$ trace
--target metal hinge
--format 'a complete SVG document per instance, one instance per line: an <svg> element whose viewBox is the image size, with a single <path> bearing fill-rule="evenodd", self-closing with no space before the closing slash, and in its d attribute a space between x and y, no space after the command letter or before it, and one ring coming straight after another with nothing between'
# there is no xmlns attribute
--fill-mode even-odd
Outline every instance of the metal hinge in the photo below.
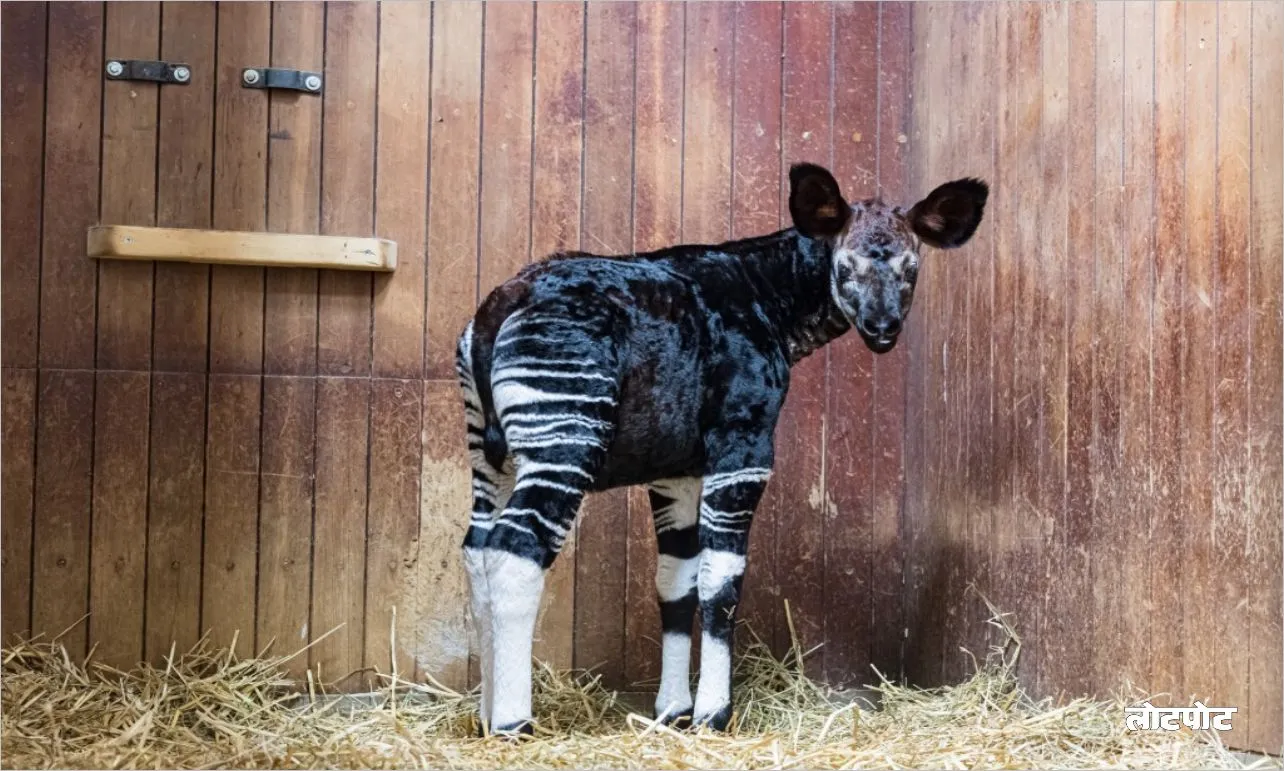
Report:
<svg viewBox="0 0 1284 771"><path fill-rule="evenodd" d="M190 68L187 64L145 60L128 60L112 59L107 62L105 68L106 77L110 80L121 80L144 81L168 84L186 85L191 81L192 73Z"/></svg>
<svg viewBox="0 0 1284 771"><path fill-rule="evenodd" d="M321 73L282 68L247 68L242 71L243 86L250 88L273 89L284 89L300 91L306 93L321 94L323 83Z"/></svg>

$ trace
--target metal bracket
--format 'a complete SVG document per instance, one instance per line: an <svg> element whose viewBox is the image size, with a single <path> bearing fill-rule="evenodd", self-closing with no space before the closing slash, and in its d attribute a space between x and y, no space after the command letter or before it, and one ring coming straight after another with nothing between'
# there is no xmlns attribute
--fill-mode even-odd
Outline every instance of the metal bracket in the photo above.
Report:
<svg viewBox="0 0 1284 771"><path fill-rule="evenodd" d="M321 94L323 81L320 73L283 68L272 68L248 68L243 70L242 75L243 86L249 88L294 90L314 94Z"/></svg>
<svg viewBox="0 0 1284 771"><path fill-rule="evenodd" d="M191 82L192 74L190 67L186 64L160 61L111 59L107 61L104 69L108 80L122 80L145 81L166 84L186 85Z"/></svg>

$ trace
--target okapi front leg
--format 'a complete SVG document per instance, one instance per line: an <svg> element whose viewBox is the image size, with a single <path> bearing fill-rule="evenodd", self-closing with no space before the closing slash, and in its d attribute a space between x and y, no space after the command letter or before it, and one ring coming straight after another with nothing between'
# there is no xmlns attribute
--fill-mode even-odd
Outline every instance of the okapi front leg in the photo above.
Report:
<svg viewBox="0 0 1284 771"><path fill-rule="evenodd" d="M662 649L661 680L655 704L655 715L667 724L689 723L694 710L690 682L691 633L698 602L696 585L700 559L698 516L702 480L697 477L656 481L648 486L658 547L656 583L662 629Z"/></svg>
<svg viewBox="0 0 1284 771"><path fill-rule="evenodd" d="M703 724L720 731L725 730L731 719L733 708L731 689L733 637L736 610L739 604L747 554L750 523L771 472L770 468L747 468L709 475L704 480L699 518L699 530L701 551L697 587L702 619L702 642L700 675L694 707L694 720L697 725Z"/></svg>

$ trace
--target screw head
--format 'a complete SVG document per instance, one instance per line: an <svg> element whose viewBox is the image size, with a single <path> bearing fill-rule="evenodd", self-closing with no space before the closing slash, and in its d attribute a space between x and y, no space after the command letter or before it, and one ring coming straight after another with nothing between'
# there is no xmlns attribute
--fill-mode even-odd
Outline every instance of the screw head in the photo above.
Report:
<svg viewBox="0 0 1284 771"><path fill-rule="evenodd" d="M316 91L320 89L322 84L321 78L316 75L309 75L305 80L305 87L312 91Z"/></svg>
<svg viewBox="0 0 1284 771"><path fill-rule="evenodd" d="M174 79L180 82L186 82L190 79L191 75L189 68L181 66L175 68L173 72Z"/></svg>
<svg viewBox="0 0 1284 771"><path fill-rule="evenodd" d="M124 68L122 63L118 61L109 61L106 66L106 71L109 76L117 77L123 74Z"/></svg>
<svg viewBox="0 0 1284 771"><path fill-rule="evenodd" d="M243 81L247 84L253 85L259 81L260 77L259 72L254 69L248 69L243 72Z"/></svg>

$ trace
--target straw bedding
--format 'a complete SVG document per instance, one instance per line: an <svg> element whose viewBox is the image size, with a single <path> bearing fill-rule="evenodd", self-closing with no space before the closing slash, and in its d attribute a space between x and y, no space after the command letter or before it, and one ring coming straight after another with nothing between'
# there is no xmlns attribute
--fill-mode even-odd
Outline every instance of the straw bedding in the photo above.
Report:
<svg viewBox="0 0 1284 771"><path fill-rule="evenodd" d="M1108 701L1079 699L1061 704L1033 700L1018 687L1012 672L1020 647L1013 634L1003 649L994 649L970 679L954 687L922 691L883 681L876 689L882 709L866 710L803 675L798 647L778 661L760 644L750 644L738 662L738 715L729 735L678 733L631 712L593 676L536 668L535 712L541 723L537 737L520 741L473 738L476 696L431 684L412 684L389 676L369 708L351 709L351 702L301 694L283 674L284 657L239 658L204 642L158 667L143 667L127 672L72 660L57 642L25 642L3 649L1 750L4 768L143 768L244 767L627 768L905 767L909 768L1246 768L1212 737L1124 730L1123 697ZM1001 618L990 622L1011 632Z"/></svg>

